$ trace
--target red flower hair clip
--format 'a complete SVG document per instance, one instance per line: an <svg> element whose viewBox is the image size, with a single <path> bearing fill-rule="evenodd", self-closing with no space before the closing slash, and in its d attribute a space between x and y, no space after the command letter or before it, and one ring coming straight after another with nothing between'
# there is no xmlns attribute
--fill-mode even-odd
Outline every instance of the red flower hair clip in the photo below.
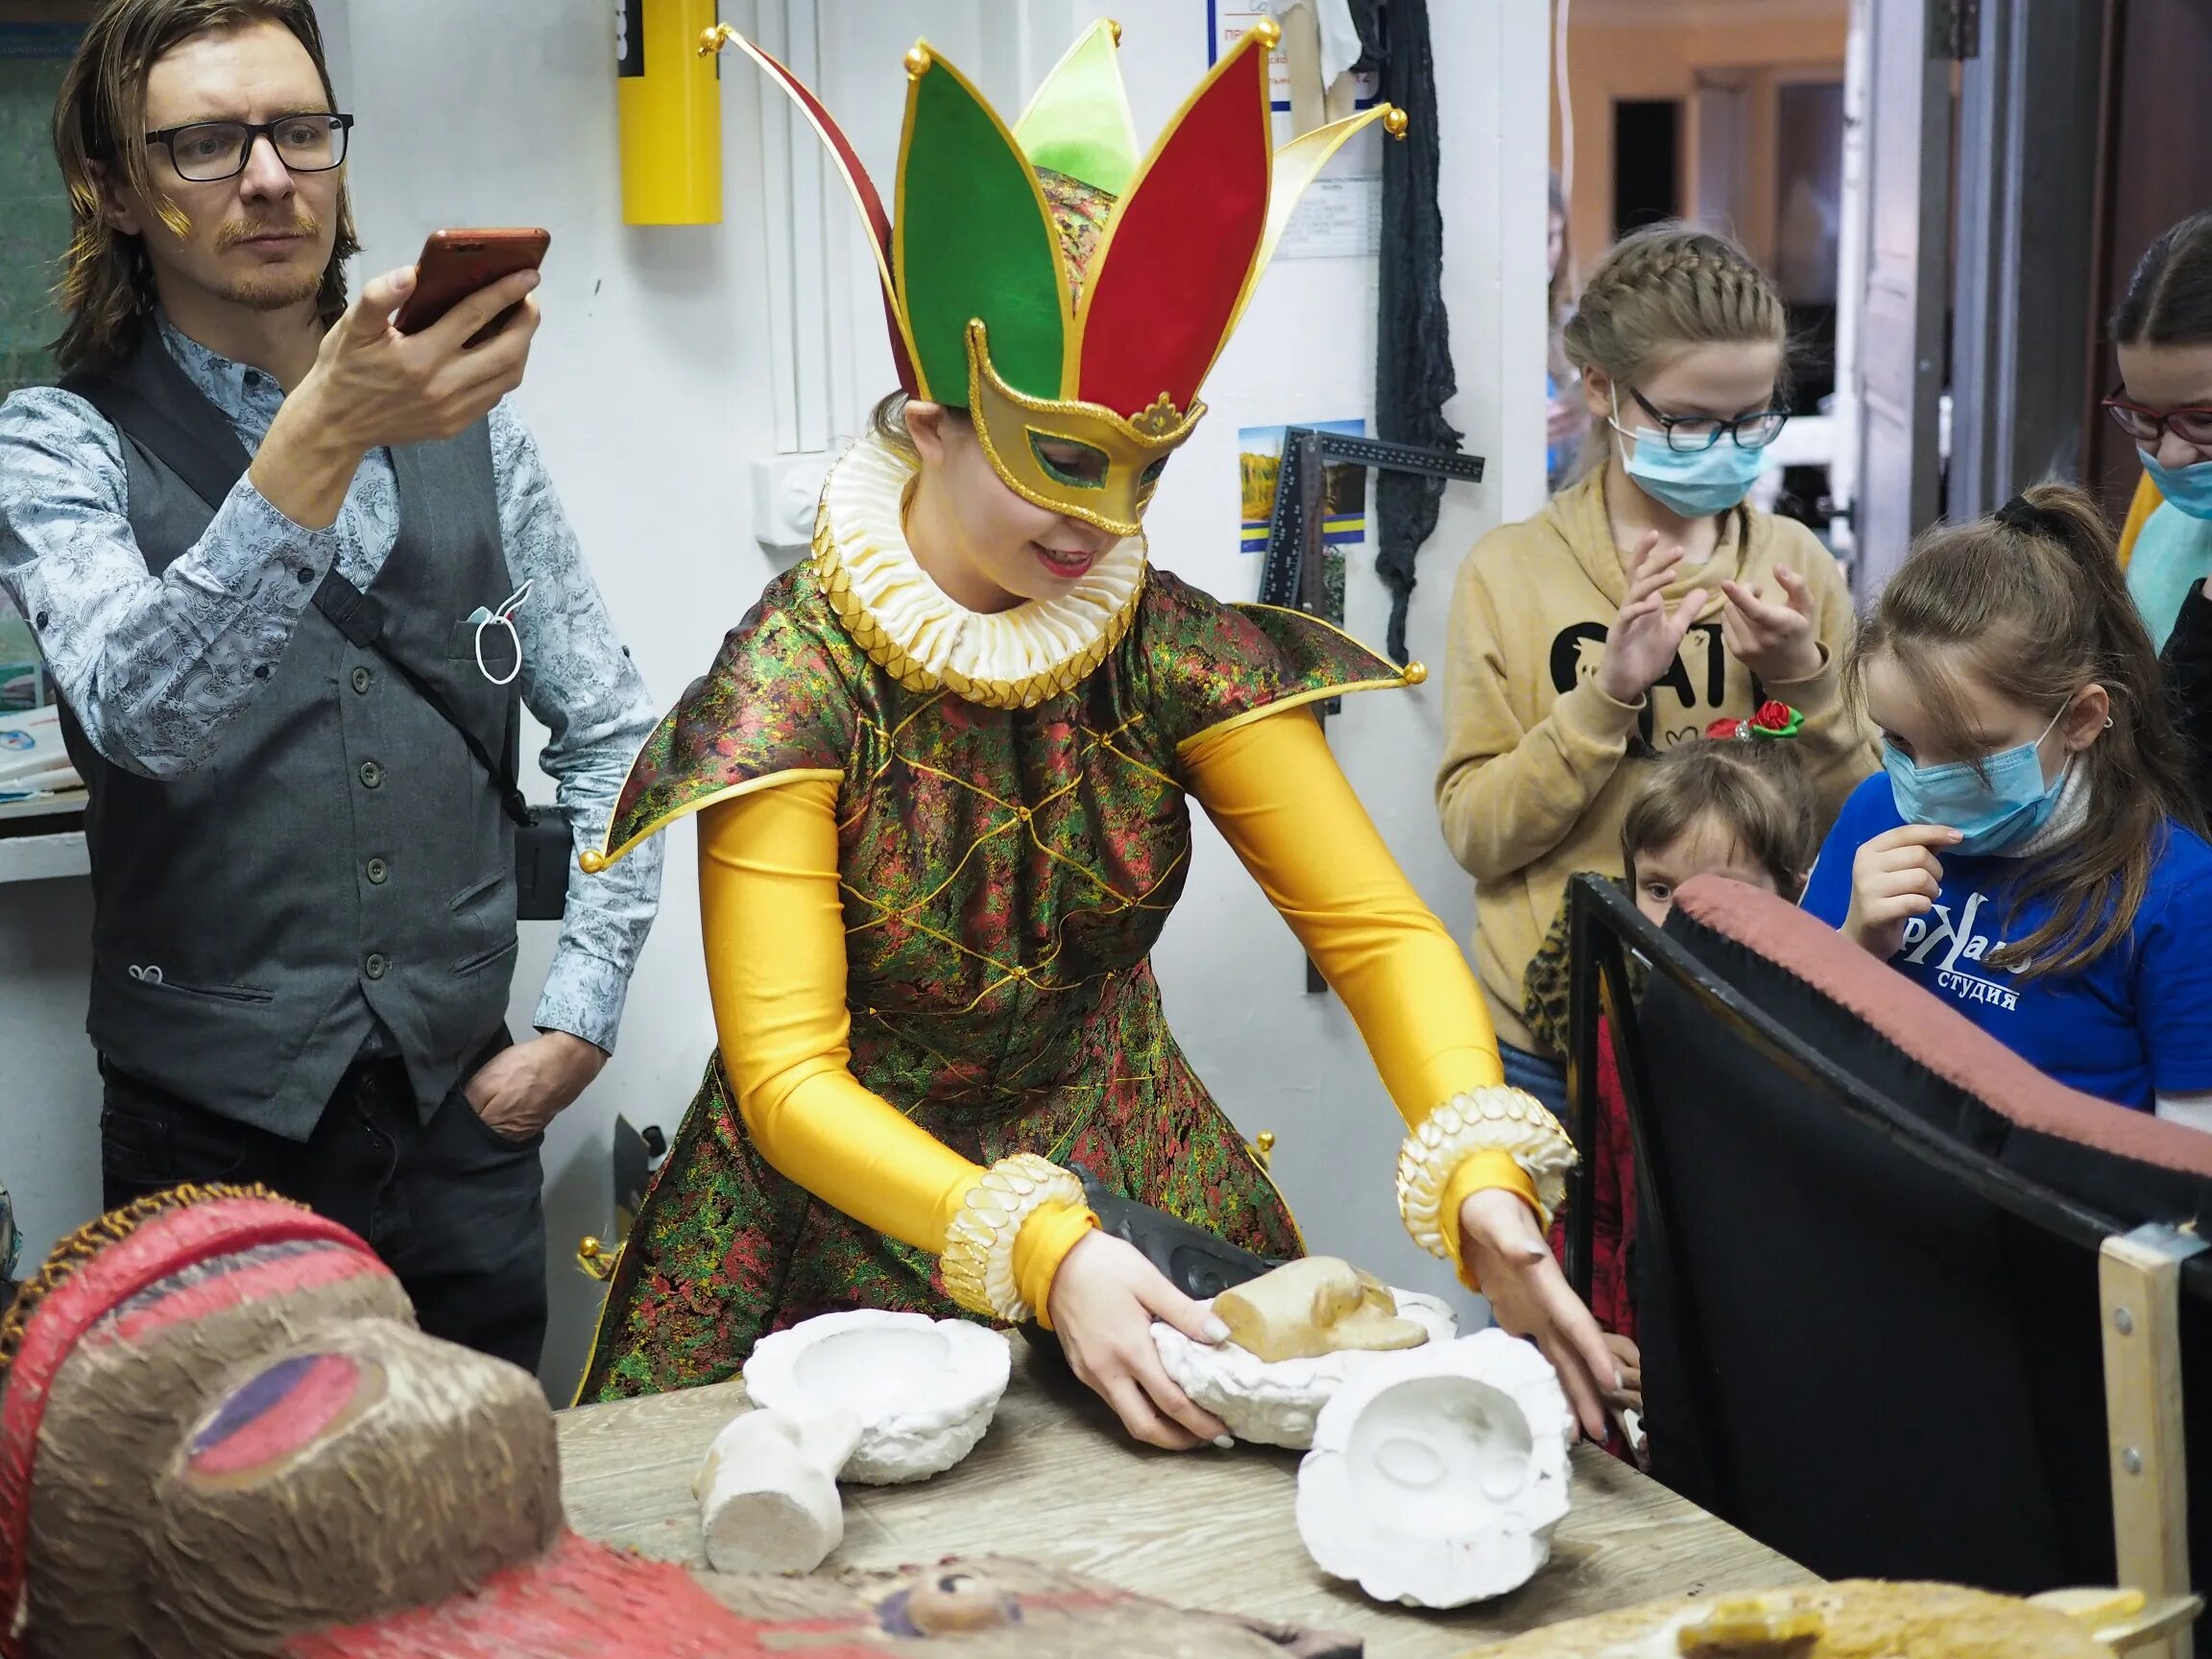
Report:
<svg viewBox="0 0 2212 1659"><path fill-rule="evenodd" d="M1725 718L1712 722L1706 729L1705 736L1710 739L1790 739L1799 735L1804 722L1801 712L1782 702L1769 700L1764 703L1750 719Z"/></svg>

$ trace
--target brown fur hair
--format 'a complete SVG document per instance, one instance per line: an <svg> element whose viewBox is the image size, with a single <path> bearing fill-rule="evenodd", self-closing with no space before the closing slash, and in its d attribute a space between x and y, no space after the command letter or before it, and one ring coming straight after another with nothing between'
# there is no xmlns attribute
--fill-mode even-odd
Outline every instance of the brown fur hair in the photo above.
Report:
<svg viewBox="0 0 2212 1659"><path fill-rule="evenodd" d="M2171 820L2203 832L2183 744L2172 722L2156 652L2127 590L2108 526L2094 501L2077 487L2045 482L2024 494L2041 521L2031 530L1992 517L1925 533L1886 588L1852 652L1845 670L1850 692L1863 698L1865 664L1877 658L1890 659L1914 688L1944 749L1963 754L1976 748L1960 690L1964 675L2003 697L2056 717L2085 685L2101 685L2109 696L2111 728L2074 758L2086 772L2093 809L2086 823L2049 853L2024 864L2018 897L2051 901L2053 917L2032 934L1991 954L1992 963L2026 977L2080 970L2126 937L2141 905Z"/></svg>
<svg viewBox="0 0 2212 1659"><path fill-rule="evenodd" d="M147 74L166 53L197 35L272 22L289 29L312 59L332 111L337 108L320 28L310 0L109 0L88 28L57 99L52 136L72 209L72 239L56 297L68 321L52 349L64 373L104 373L133 351L156 303L153 272L141 238L120 234L107 222L96 166L156 206L167 224L181 232L184 215L155 185L144 133ZM335 247L317 297L318 314L327 325L347 307L345 264L360 250L348 198L341 188Z"/></svg>
<svg viewBox="0 0 2212 1659"><path fill-rule="evenodd" d="M1788 740L1701 739L1677 745L1650 766L1622 823L1623 865L1632 891L1636 885L1638 854L1668 845L1707 818L1717 822L1741 850L1769 874L1779 894L1794 902L1818 851L1815 804L1799 756Z"/></svg>

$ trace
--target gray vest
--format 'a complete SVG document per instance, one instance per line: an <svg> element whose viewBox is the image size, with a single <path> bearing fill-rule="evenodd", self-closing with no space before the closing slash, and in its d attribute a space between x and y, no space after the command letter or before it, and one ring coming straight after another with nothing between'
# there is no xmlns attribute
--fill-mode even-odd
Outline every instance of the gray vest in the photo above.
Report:
<svg viewBox="0 0 2212 1659"><path fill-rule="evenodd" d="M452 441L393 449L401 511L397 541L367 593L383 616L379 649L354 644L319 608L309 606L258 692L194 773L160 782L109 764L70 724L71 750L91 792L85 816L96 914L88 1035L108 1062L217 1114L304 1142L378 1020L397 1042L426 1118L503 1024L517 949L513 831L492 785L461 737L389 664L387 651L434 685L493 756L510 739L517 689L492 685L476 668L473 607L497 604L509 589L487 425L480 422ZM214 506L131 430L123 431L132 529L150 570L158 575L206 531ZM246 460L227 418L186 379L154 331L111 382L157 410L241 472ZM514 661L504 630L486 630L486 662L503 676Z"/></svg>

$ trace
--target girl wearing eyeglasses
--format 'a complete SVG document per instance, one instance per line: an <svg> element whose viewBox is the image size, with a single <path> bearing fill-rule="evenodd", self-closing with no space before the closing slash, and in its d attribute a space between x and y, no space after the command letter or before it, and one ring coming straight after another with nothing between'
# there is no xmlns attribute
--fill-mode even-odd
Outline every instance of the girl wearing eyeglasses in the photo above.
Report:
<svg viewBox="0 0 2212 1659"><path fill-rule="evenodd" d="M1524 977L1576 870L1620 870L1621 825L1646 761L1725 718L1748 719L1770 698L1804 714L1800 748L1825 813L1878 764L1866 729L1839 695L1838 665L1853 615L1840 568L1808 529L1751 508L1744 499L1784 422L1786 312L1777 291L1741 248L1719 235L1669 224L1623 239L1593 274L1563 337L1594 423L1579 474L1532 519L1496 529L1466 559L1455 593L1446 673L1446 747L1436 789L1445 839L1477 884L1475 957L1500 1040L1506 1079L1561 1111L1566 1097L1562 1056L1540 1046L1522 1017Z"/></svg>
<svg viewBox="0 0 2212 1659"><path fill-rule="evenodd" d="M2144 254L2109 325L2124 381L2104 406L2137 446L2147 479L2122 545L2129 590L2157 648L2167 645L2193 589L2212 574L2212 211L2186 218L2161 234ZM2212 603L2198 595L2206 612L2200 625L2212 628Z"/></svg>
<svg viewBox="0 0 2212 1659"><path fill-rule="evenodd" d="M2167 229L2146 252L2111 323L2124 380L2104 407L2136 444L2146 470L2119 547L2130 595L2161 652L2177 716L2192 749L2200 801L2212 797L2212 596L2204 586L2212 576L2212 213L2199 213Z"/></svg>

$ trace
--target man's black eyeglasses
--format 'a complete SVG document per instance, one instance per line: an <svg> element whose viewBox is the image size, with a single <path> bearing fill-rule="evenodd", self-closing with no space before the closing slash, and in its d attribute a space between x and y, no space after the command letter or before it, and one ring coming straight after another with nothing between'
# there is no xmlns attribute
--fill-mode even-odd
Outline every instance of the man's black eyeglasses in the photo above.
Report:
<svg viewBox="0 0 2212 1659"><path fill-rule="evenodd" d="M266 136L286 167L296 173L330 171L344 162L354 116L339 113L299 113L263 123L202 122L147 132L146 143L164 145L180 177L190 182L219 181L237 176L248 166L255 141Z"/></svg>

